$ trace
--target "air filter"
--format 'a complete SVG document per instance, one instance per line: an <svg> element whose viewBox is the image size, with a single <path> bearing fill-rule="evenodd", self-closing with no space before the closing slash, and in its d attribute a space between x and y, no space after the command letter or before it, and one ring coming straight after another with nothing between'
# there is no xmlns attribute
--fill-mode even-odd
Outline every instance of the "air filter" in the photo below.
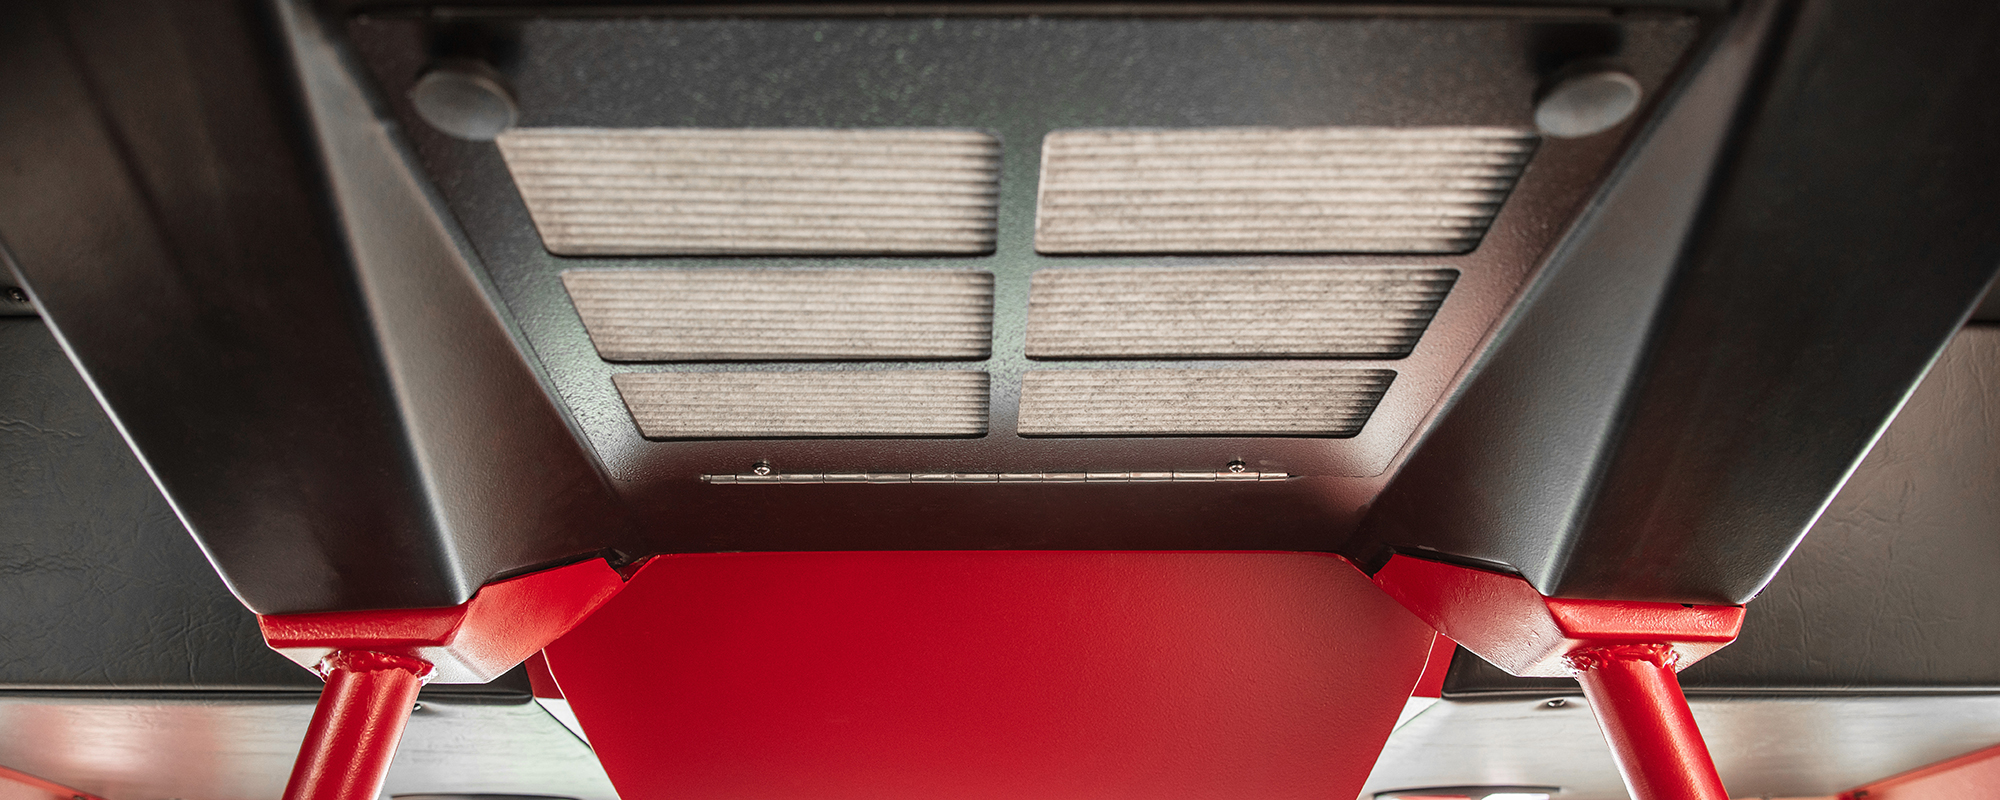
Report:
<svg viewBox="0 0 2000 800"><path fill-rule="evenodd" d="M955 130L679 129L525 128L502 133L496 141L547 249L558 255L594 255L982 253L993 249L999 143L988 134Z"/></svg>
<svg viewBox="0 0 2000 800"><path fill-rule="evenodd" d="M1238 128L1166 130L1075 130L1050 133L1044 141L1036 247L1046 253L1366 252L1371 253L1455 253L1475 248L1522 170L1537 140L1527 129L1479 127L1343 128Z"/></svg>
<svg viewBox="0 0 2000 800"><path fill-rule="evenodd" d="M1036 273L1032 280L1027 345L1030 358L1368 357L1399 358L1410 353L1454 283L1458 272L1447 269L1356 269L1301 267L1222 269L1141 268L1046 269Z"/></svg>
<svg viewBox="0 0 2000 800"><path fill-rule="evenodd" d="M1348 437L1359 432L1396 375L1392 370L1296 367L1244 369L1039 370L1025 373L1021 394L1018 431L1022 436L1259 436Z"/></svg>
<svg viewBox="0 0 2000 800"><path fill-rule="evenodd" d="M976 436L985 433L988 416L988 378L984 372L923 370L894 371L800 371L623 373L613 380L644 437L658 439L881 437L945 437Z"/></svg>
<svg viewBox="0 0 2000 800"><path fill-rule="evenodd" d="M640 270L572 270L562 279L601 357L617 361L897 359L955 359L984 357L989 350L993 285L992 274L981 270L914 270L890 269L782 270L689 268Z"/></svg>

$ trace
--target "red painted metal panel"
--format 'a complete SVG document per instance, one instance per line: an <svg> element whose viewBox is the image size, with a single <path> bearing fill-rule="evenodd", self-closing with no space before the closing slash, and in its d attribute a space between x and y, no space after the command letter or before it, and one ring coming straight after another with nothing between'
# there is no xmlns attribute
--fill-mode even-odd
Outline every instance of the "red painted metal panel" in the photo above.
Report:
<svg viewBox="0 0 2000 800"><path fill-rule="evenodd" d="M539 652L522 662L529 679L534 697L548 699L563 699L563 695L553 676L549 671L545 657Z"/></svg>
<svg viewBox="0 0 2000 800"><path fill-rule="evenodd" d="M370 651L416 658L435 665L434 683L484 683L504 673L565 632L623 588L621 578L601 558L484 585L470 601L455 607L259 616L259 623L268 645L297 663L317 671L320 661L336 651Z"/></svg>
<svg viewBox="0 0 2000 800"><path fill-rule="evenodd" d="M1947 800L2000 797L2000 745L1977 751L1892 777L1842 793L1838 800Z"/></svg>
<svg viewBox="0 0 2000 800"><path fill-rule="evenodd" d="M1274 799L1356 797L1423 665L1434 633L1336 556L1285 553L877 552L728 554L655 558L612 602L546 650L547 660L621 795L629 798L853 800L1040 800L1059 797L1148 800L1236 797Z"/></svg>
<svg viewBox="0 0 2000 800"><path fill-rule="evenodd" d="M0 766L0 800L103 800L98 797L26 773Z"/></svg>
<svg viewBox="0 0 2000 800"><path fill-rule="evenodd" d="M1457 643L1442 635L1437 635L1433 643L1424 668L1416 686L1410 696L1418 698L1441 698L1444 681L1449 673L1451 662L1457 650Z"/></svg>
<svg viewBox="0 0 2000 800"><path fill-rule="evenodd" d="M1443 634L1513 675L1567 678L1571 673L1563 658L1578 647L1659 643L1672 645L1682 669L1734 640L1741 626L1744 612L1741 606L1686 606L1682 604L1546 598L1518 577L1396 555L1373 577L1377 585Z"/></svg>

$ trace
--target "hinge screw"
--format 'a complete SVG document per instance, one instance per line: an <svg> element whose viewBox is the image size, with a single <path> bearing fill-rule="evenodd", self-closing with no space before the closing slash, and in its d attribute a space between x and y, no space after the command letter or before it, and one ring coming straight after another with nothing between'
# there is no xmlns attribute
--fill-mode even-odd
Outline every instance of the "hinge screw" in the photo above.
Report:
<svg viewBox="0 0 2000 800"><path fill-rule="evenodd" d="M1247 466L1242 460L1232 460L1227 465L1228 471L1232 473L1241 473L1245 471Z"/></svg>
<svg viewBox="0 0 2000 800"><path fill-rule="evenodd" d="M772 466L767 462L760 461L752 465L750 470L752 474L759 476L768 476L772 474L773 470Z"/></svg>

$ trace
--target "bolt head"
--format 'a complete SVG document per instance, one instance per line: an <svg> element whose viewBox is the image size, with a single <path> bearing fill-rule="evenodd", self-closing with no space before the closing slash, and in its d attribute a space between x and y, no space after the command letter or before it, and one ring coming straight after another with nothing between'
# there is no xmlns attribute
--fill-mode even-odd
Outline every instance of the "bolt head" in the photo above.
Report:
<svg viewBox="0 0 2000 800"><path fill-rule="evenodd" d="M456 138L473 141L490 141L515 124L519 115L518 107L511 93L491 68L479 63L461 62L441 65L424 74L410 91L409 96L418 115L437 130Z"/></svg>
<svg viewBox="0 0 2000 800"><path fill-rule="evenodd" d="M1545 135L1558 138L1575 138L1593 135L1612 129L1629 118L1638 107L1641 97L1641 86L1632 76L1613 70L1601 70L1568 77L1549 89L1536 105L1534 116L1538 129Z"/></svg>

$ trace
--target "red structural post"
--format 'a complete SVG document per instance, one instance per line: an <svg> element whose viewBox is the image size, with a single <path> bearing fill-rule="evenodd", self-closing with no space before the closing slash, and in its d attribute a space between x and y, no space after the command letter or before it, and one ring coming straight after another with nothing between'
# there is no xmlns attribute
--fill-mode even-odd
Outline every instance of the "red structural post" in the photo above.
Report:
<svg viewBox="0 0 2000 800"><path fill-rule="evenodd" d="M326 682L282 800L374 800L380 791L422 683L432 671L432 665L420 659L367 651L338 651L324 658L318 670Z"/></svg>
<svg viewBox="0 0 2000 800"><path fill-rule="evenodd" d="M563 635L623 588L623 578L600 558L487 584L465 603L446 608L320 612L258 617L267 645L324 678L326 682L283 800L376 800L421 685L434 679L441 683L484 683L496 678Z"/></svg>
<svg viewBox="0 0 2000 800"><path fill-rule="evenodd" d="M1577 649L1565 659L1579 681L1634 800L1727 800L1727 795L1677 680L1675 651L1667 644L1631 644Z"/></svg>
<svg viewBox="0 0 2000 800"><path fill-rule="evenodd" d="M1678 683L1677 670L1704 658L1735 639L1745 618L1742 606L1689 606L1677 603L1548 598L1520 577L1395 555L1373 576L1377 585L1446 637L1513 675L1545 677L1572 676L1579 680L1635 800L1727 800L1725 792Z"/></svg>

